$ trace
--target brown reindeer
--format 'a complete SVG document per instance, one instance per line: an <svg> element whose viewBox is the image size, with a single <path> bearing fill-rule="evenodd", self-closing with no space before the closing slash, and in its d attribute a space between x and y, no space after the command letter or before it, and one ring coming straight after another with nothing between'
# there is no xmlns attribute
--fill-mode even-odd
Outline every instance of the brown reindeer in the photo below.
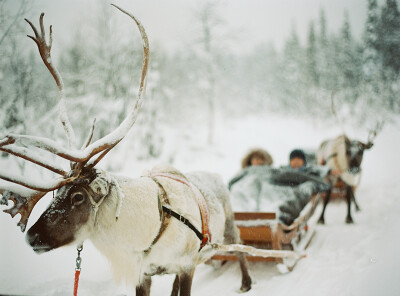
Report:
<svg viewBox="0 0 400 296"><path fill-rule="evenodd" d="M328 177L329 181L333 186L339 183L343 183L347 205L347 210L346 223L353 223L353 219L351 215L351 202L354 202L357 210L360 210L354 195L355 189L358 185L361 175L361 167L364 151L373 147L373 141L383 126L383 123L379 123L374 130L369 133L367 144L356 140L350 140L346 135L342 135L334 139L324 141L320 146L317 152L317 163L323 165L327 165L332 170L341 171L340 175L329 175ZM324 216L326 208L330 200L331 194L330 190L325 197L322 212L318 222L324 224L325 223Z"/></svg>
<svg viewBox="0 0 400 296"><path fill-rule="evenodd" d="M118 9L133 19L138 27L142 38L144 54L139 90L135 103L125 119L114 131L92 143L93 125L86 140L81 149L77 149L77 142L64 105L64 87L61 77L52 62L50 53L52 42L52 28L50 27L49 45L46 41L43 21L44 13L40 17L40 33L28 19L35 36L29 36L37 44L42 59L56 82L59 92L60 118L68 139L68 148L48 138L10 134L0 140L0 150L31 162L47 169L59 176L51 180L40 182L2 172L0 178L7 181L5 186L0 188L3 204L13 201L14 205L5 211L13 217L18 214L22 216L18 224L24 232L29 216L36 203L48 192L57 190L56 195L47 209L27 232L26 240L36 253L43 253L65 245L79 245L86 239L90 239L103 255L109 259L115 277L129 282L136 287L136 295L150 295L151 275L168 273L177 274L172 295L190 295L193 275L196 266L211 257L215 251L206 241L236 243L239 239L238 231L234 224L233 214L229 200L229 192L221 179L217 175L201 172L184 175L169 166L156 168L139 178L134 179L117 176L96 168L96 164L114 147L122 140L134 124L143 101L145 82L149 60L149 46L147 36L142 25L133 15L114 5ZM247 270L245 257L240 254L240 265L242 269L242 292L251 288L251 279ZM42 153L50 153L69 161L72 168L68 171L43 157ZM205 225L210 229L206 234L198 232Z"/></svg>

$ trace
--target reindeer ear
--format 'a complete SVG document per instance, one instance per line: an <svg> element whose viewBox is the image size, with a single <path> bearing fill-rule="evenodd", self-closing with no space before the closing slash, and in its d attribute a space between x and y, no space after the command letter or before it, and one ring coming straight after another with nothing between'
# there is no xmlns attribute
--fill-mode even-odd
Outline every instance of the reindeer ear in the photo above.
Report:
<svg viewBox="0 0 400 296"><path fill-rule="evenodd" d="M110 183L106 175L102 174L99 174L89 185L90 189L98 196L102 197L108 194L109 190L109 183Z"/></svg>

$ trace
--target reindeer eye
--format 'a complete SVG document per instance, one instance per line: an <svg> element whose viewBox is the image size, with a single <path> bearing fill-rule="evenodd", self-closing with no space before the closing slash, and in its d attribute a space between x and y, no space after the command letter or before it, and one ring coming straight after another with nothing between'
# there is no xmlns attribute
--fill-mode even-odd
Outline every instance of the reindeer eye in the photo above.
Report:
<svg viewBox="0 0 400 296"><path fill-rule="evenodd" d="M71 199L73 205L78 205L83 203L85 199L85 196L80 192L76 192L72 194Z"/></svg>

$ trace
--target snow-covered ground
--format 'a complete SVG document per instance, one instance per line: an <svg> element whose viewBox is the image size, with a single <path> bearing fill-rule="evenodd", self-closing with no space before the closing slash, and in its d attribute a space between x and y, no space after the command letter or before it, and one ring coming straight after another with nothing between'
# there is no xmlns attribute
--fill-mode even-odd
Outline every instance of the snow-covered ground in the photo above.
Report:
<svg viewBox="0 0 400 296"><path fill-rule="evenodd" d="M346 203L329 204L325 217L326 225L317 227L317 232L307 251L307 257L299 262L291 273L280 274L274 263L249 263L250 271L253 281L253 288L245 295L335 295L377 295L394 296L400 295L400 256L398 252L400 245L399 231L400 227L400 184L397 177L397 167L400 163L400 128L387 125L378 137L372 150L365 153L363 164L363 178L356 197L363 211L359 212L353 211L354 225L345 225ZM290 150L297 147L314 148L326 138L335 136L341 132L337 128L313 122L267 115L263 118L249 117L234 121L218 121L214 146L206 146L206 136L201 130L165 129L167 134L164 152L160 160L140 163L134 162L127 152L129 146L127 141L120 143L120 152L108 155L108 167L119 166L121 173L134 177L140 175L142 169L149 168L159 162L166 161L175 155L173 164L182 171L203 170L219 172L227 182L240 168L240 160L249 148L257 146L267 149L274 158L276 166L285 164ZM66 247L41 255L36 255L24 241L24 236L7 214L0 213L0 294L33 295L72 295L76 251L74 247ZM114 284L106 261L90 243L86 242L82 253L83 259L79 295L135 295L132 288ZM196 271L192 291L193 295L237 295L240 285L240 273L238 264L228 263L218 269L205 265L200 265ZM160 276L153 279L152 295L168 295L172 286L173 276ZM36 220L51 198L46 196L34 210L28 227ZM367 130L349 130L348 135L364 141L367 137ZM320 207L314 217L319 215Z"/></svg>

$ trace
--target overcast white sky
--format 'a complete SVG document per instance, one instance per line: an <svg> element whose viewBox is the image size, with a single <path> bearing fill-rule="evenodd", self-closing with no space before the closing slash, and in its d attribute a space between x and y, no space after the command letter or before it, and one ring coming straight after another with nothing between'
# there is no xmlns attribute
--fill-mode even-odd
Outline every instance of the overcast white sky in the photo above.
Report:
<svg viewBox="0 0 400 296"><path fill-rule="evenodd" d="M219 7L220 16L224 20L227 31L234 32L236 42L232 44L238 52L245 51L257 44L269 41L273 41L276 46L280 47L294 25L303 41L307 34L309 23L313 19L318 23L320 8L325 9L329 31L336 31L342 25L345 8L348 12L351 20L352 32L359 37L363 29L366 16L366 0L222 0ZM113 0L113 2L136 15L144 24L151 41L156 41L169 49L173 49L188 45L193 39L194 25L194 16L203 0ZM74 29L74 22L83 10L88 17L93 11L94 3L107 5L112 1L96 0L33 0L34 13L38 15L42 11L46 13L46 24L51 23L56 31L71 36ZM21 0L15 0L15 6Z"/></svg>

